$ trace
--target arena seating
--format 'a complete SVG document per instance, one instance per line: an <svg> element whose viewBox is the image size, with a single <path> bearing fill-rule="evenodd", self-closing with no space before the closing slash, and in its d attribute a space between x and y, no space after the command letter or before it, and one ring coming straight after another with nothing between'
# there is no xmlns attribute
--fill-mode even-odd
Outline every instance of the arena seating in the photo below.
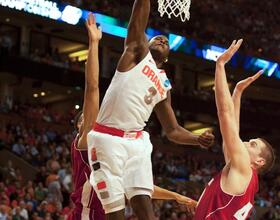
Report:
<svg viewBox="0 0 280 220"><path fill-rule="evenodd" d="M68 214L72 204L69 200L69 195L71 191L71 183L70 144L74 136L71 128L67 122L71 117L67 117L57 121L50 120L40 121L48 128L43 130L41 124L34 124L30 127L31 118L21 116L19 113L17 117L11 117L14 111L19 111L18 109L26 109L27 105L17 105L17 107L9 110L1 108L0 120L4 122L0 129L0 138L1 148L7 150L18 156L18 161L23 159L33 167L36 174L33 181L27 181L24 168L23 166L19 167L8 158L8 165L0 169L0 215L15 219L29 219L36 220L45 219L54 220L64 218ZM195 199L198 199L202 191L203 187L221 167L223 163L223 159L220 155L205 153L197 154L190 151L183 153L182 149L170 150L168 144L164 143L155 136L155 149L153 153L153 168L155 179L155 184L180 193ZM263 177L260 183L262 191L256 196L256 203L259 213L263 213L266 219L279 219L279 205L280 197L279 190L280 180L278 172L275 172ZM177 204L173 201L164 202L160 201L154 201L154 210L158 219L186 220L191 218L187 213L185 207ZM43 106L34 106L29 108L27 112L37 112L41 116L38 118L51 118L52 113ZM126 212L127 219L135 219L130 207L127 207ZM262 219L260 215L258 219Z"/></svg>

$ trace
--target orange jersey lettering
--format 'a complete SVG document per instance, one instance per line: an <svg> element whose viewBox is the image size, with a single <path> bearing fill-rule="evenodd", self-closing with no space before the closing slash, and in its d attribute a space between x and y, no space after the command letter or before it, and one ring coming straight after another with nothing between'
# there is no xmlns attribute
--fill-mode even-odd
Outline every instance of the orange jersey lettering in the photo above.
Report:
<svg viewBox="0 0 280 220"><path fill-rule="evenodd" d="M161 96L162 98L164 94L164 89L162 88L161 83L159 78L153 70L147 65L146 64L142 70L142 73L148 77L155 86L155 87Z"/></svg>

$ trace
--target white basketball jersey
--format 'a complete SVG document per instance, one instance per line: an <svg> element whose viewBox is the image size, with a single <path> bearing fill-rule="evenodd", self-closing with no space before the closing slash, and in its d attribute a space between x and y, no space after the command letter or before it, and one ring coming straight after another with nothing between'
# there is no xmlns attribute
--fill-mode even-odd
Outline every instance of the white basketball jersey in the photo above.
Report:
<svg viewBox="0 0 280 220"><path fill-rule="evenodd" d="M168 79L164 70L158 69L154 60L150 52L149 52L143 60L133 68L126 72L116 72L102 102L99 113L97 118L97 122L103 125L120 129L125 131L142 130L145 126L152 112L155 105L167 97L167 91L171 89L170 81Z"/></svg>

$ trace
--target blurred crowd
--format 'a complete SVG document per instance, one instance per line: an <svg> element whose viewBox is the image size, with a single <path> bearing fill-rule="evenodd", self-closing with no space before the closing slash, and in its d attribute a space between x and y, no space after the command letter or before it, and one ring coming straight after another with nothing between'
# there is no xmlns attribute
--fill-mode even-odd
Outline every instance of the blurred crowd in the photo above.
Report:
<svg viewBox="0 0 280 220"><path fill-rule="evenodd" d="M26 161L33 167L37 174L33 181L27 181L23 172L20 167L15 166L12 161L8 161L6 166L0 168L0 220L6 220L10 219L15 220L29 219L36 220L46 219L50 220L65 219L69 213L72 206L69 197L72 188L71 179L71 170L70 145L75 133L58 131L50 125L48 128L36 127L34 125L10 121L0 125L0 148L5 148ZM179 155L175 153L169 153L155 150L152 157L153 165L153 170L155 177L155 184L198 200L204 186L222 167L223 162L218 160L206 159L202 159L192 155ZM279 219L280 201L280 175L277 173L271 173L260 180L260 192L256 198L256 202L257 206L271 209L265 213L265 219ZM154 201L154 210L158 219L173 220L187 220L191 218L186 211L185 207L179 205L174 201ZM136 219L129 206L126 209L126 218L131 220Z"/></svg>
<svg viewBox="0 0 280 220"><path fill-rule="evenodd" d="M27 54L25 54L25 58L27 58L35 62L55 66L60 68L69 69L73 71L81 71L83 72L85 68L84 63L84 62L79 61L77 57L71 58L65 54L60 53L58 49L59 48L53 48L49 46L44 50L36 48L30 48L30 52ZM19 54L18 50L19 38L14 36L16 29L12 29L8 31L5 32L1 31L1 24L0 26L0 57L3 58L7 57L9 55L11 56Z"/></svg>
<svg viewBox="0 0 280 220"><path fill-rule="evenodd" d="M59 53L58 49L49 47L48 50L45 51L47 52L43 52L38 49L31 50L29 58L34 61L62 68L74 70L72 71L81 71L83 72L85 68L84 63L79 61L78 58L69 58L67 55Z"/></svg>
<svg viewBox="0 0 280 220"><path fill-rule="evenodd" d="M9 118L1 122L0 131L0 149L5 148L27 162L33 167L30 171L36 174L34 181L27 181L25 176L26 172L22 167L15 166L12 160L7 161L6 166L0 168L0 219L4 220L8 219L17 220L31 219L37 220L46 219L50 220L65 219L71 207L69 198L72 186L71 171L70 145L74 134L59 130L54 127L54 123L48 127L42 126L43 122L48 124L55 121L43 119L46 117L50 119L52 114L45 109L41 111L38 110L44 107L40 106L36 107L19 106L20 110L16 113L21 116L25 115L24 121L14 121ZM26 118L31 122L34 120L39 120L39 124L33 123L26 123ZM58 122L63 123L65 127L67 119L63 118ZM25 108L25 114L19 114ZM2 113L3 118L8 115ZM35 119L30 118L34 115Z"/></svg>
<svg viewBox="0 0 280 220"><path fill-rule="evenodd" d="M149 20L149 26L166 32L174 32L193 39L198 40L204 43L209 43L216 44L226 47L233 39L240 38L246 39L241 49L248 54L264 57L279 61L280 49L280 34L278 30L278 25L280 18L280 8L276 7L278 4L278 0L271 0L266 2L250 0L245 1L237 0L226 2L222 0L206 0L202 1L192 1L191 6L191 20L183 23L178 19L167 19L167 16L161 18L157 10L157 1L151 1L151 14ZM89 0L82 1L80 0L62 0L61 2L70 4L93 11L112 16L122 20L128 20L131 12L133 1L126 0L114 1L105 0L93 2Z"/></svg>
<svg viewBox="0 0 280 220"><path fill-rule="evenodd" d="M206 0L204 1L192 1L191 8L191 17L190 21L182 22L178 19L169 19L165 16L161 18L157 9L158 6L157 1L151 1L151 13L149 19L149 27L155 28L167 33L172 32L196 40L200 43L207 44L207 43L227 47L233 39L244 38L244 43L240 50L247 55L260 57L280 62L280 35L278 29L278 24L280 20L280 7L274 7L278 4L278 0L271 0L267 2L249 0L245 1L239 0L234 0L229 2L225 2L221 0ZM127 0L114 1L104 0L100 1L80 0L58 0L58 2L66 3L114 17L127 22L131 13L133 1ZM72 70L77 71L84 71L84 62L80 62L77 58L69 58L66 54L62 54L58 49L46 46L40 49L31 47L28 55L30 59L34 61ZM0 24L0 55L5 56L8 54L18 54L18 50L20 46L20 32L15 28ZM35 43L31 41L31 46Z"/></svg>
<svg viewBox="0 0 280 220"><path fill-rule="evenodd" d="M70 208L68 204L69 202L69 191L66 190L62 184L59 176L41 168L41 172L34 181L28 181L27 184L24 180L23 174L18 167L13 166L12 162L8 161L7 167L1 168L0 191L0 219L3 220L39 220L44 219L48 220L57 219L63 219L69 212ZM64 200L67 203L63 203Z"/></svg>
<svg viewBox="0 0 280 220"><path fill-rule="evenodd" d="M7 166L0 166L0 220L39 220L44 219L49 220L66 219L72 206L69 197L72 188L71 181L71 170L70 145L75 133L55 129L53 124L68 125L75 113L63 114L50 110L47 106L12 103L12 100L7 99L0 103L0 116L12 115L24 118L21 122L10 120L0 123L0 150L4 148L21 158L31 165L37 174L34 181L26 181L25 174L20 167L16 166L11 160L7 161ZM157 9L157 1L152 1L152 6L149 26L167 32L171 31L202 42L217 44L225 46L234 38L242 37L246 40L242 49L246 54L266 57L279 61L280 45L280 35L277 27L280 14L280 7L276 7L278 0L271 0L266 2L249 0L245 1L235 0L228 2L220 0L205 0L203 1L192 1L191 10L191 20L185 23L172 19L160 18ZM222 167L222 162L210 159L204 160L188 155L179 155L175 153L166 153L156 150L153 154L153 169L155 176L155 184L198 200L204 186ZM256 197L256 205L267 209L262 219L271 220L280 219L280 175L276 171L263 177L260 181L260 191ZM129 0L111 1L105 0L93 2L89 0L63 0L62 2L105 14L128 21L133 1ZM34 61L82 71L84 67L83 63L62 56L56 48L50 48L44 52L34 49L30 54L30 58ZM185 207L180 206L174 201L154 201L154 209L157 219L172 220L187 220L192 218L186 213ZM0 39L0 55L10 54L15 43L9 35L1 34ZM260 111L264 112L268 109L277 109L277 103L269 104L263 103L254 105L245 99L244 108L253 112ZM213 100L213 91L193 91L189 95L206 101ZM161 131L153 121L150 125L150 132L153 137L162 137ZM126 209L126 217L131 220L136 219L129 205ZM46 122L48 126L37 126ZM180 115L178 110L175 115Z"/></svg>
<svg viewBox="0 0 280 220"><path fill-rule="evenodd" d="M5 114L14 115L22 117L28 120L34 120L37 122L44 122L49 123L62 124L64 125L69 122L73 119L75 113L74 110L66 113L61 113L61 112L49 109L47 105L38 105L40 104L35 105L30 103L15 103L12 98L10 98L7 96L1 100L0 103L0 113Z"/></svg>

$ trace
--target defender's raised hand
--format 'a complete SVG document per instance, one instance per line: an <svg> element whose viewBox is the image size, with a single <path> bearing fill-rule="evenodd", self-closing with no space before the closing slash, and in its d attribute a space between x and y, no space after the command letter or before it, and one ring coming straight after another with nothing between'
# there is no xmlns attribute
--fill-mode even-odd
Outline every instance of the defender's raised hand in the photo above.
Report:
<svg viewBox="0 0 280 220"><path fill-rule="evenodd" d="M199 145L203 148L207 148L211 147L214 143L215 136L214 136L210 130L208 130L204 132L200 135L199 134L198 141Z"/></svg>
<svg viewBox="0 0 280 220"><path fill-rule="evenodd" d="M88 16L86 23L86 25L88 32L90 42L97 42L102 38L102 34L101 27L97 27L96 22L96 21L95 17L93 13L89 13Z"/></svg>
<svg viewBox="0 0 280 220"><path fill-rule="evenodd" d="M229 48L217 59L217 63L224 64L226 64L233 56L239 48L241 45L243 41L242 39L237 40L239 41L234 40Z"/></svg>
<svg viewBox="0 0 280 220"><path fill-rule="evenodd" d="M258 71L255 75L254 75L238 82L235 87L234 91L237 92L238 92L242 93L247 87L261 76L263 72L263 70Z"/></svg>

